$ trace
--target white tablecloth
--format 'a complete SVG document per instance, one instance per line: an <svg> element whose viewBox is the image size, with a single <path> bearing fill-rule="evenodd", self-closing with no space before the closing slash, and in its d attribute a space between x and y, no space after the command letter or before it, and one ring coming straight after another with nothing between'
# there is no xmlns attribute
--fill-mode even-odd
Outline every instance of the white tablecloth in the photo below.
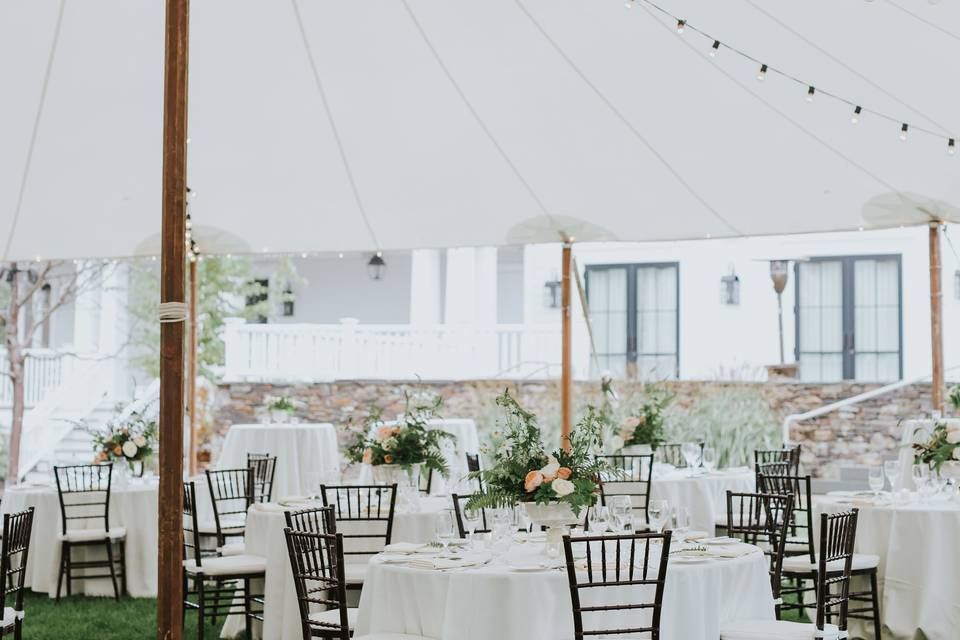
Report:
<svg viewBox="0 0 960 640"><path fill-rule="evenodd" d="M247 553L266 557L267 565L264 592L266 604L262 632L262 637L271 640L301 640L302 635L295 589L289 563L283 530L285 525L284 507L277 504L253 506L248 513L245 539ZM421 511L416 513L395 513L392 542L429 542L434 536L436 518L441 511L452 506L448 498L430 497L421 499ZM221 638L232 638L243 634L243 619L233 615L223 628Z"/></svg>
<svg viewBox="0 0 960 640"><path fill-rule="evenodd" d="M567 574L563 571L516 572L500 562L474 569L445 571L412 568L402 565L381 563L373 560L362 592L356 635L378 632L408 633L443 640L566 640L573 637L573 623ZM742 619L773 619L774 611L766 557L758 550L751 555L729 560L710 560L702 564L670 565L667 575L661 622L662 640L717 640L721 623ZM544 546L529 543L512 547L510 554L539 554ZM614 628L620 620L608 620ZM526 552L517 547L529 547Z"/></svg>
<svg viewBox="0 0 960 640"><path fill-rule="evenodd" d="M953 502L912 503L900 506L875 506L864 500L851 501L840 498L818 497L815 501L815 526L818 530L819 514L841 511L855 507L859 509L856 548L857 553L880 555L879 573L881 618L886 629L885 638L920 640L956 640L960 635L960 519L960 504ZM851 620L851 628L863 636L872 638L872 625Z"/></svg>
<svg viewBox="0 0 960 640"><path fill-rule="evenodd" d="M651 485L650 500L663 499L668 501L670 507L685 506L691 510L691 528L713 534L718 516L726 515L726 491L751 492L755 491L755 474L749 470L721 470L710 473L693 473L688 470L682 469L664 474L655 473Z"/></svg>
<svg viewBox="0 0 960 640"><path fill-rule="evenodd" d="M157 597L158 512L158 487L156 482L144 482L123 487L112 486L110 509L110 527L126 527L126 587L129 594L135 597ZM33 506L35 511L26 576L26 586L35 591L55 596L61 555L58 534L62 531L58 495L55 488L25 487L13 487L4 492L0 513L14 513ZM73 594L104 595L114 596L111 580L103 579L73 582ZM75 559L82 559L83 554L96 554L97 559L105 557L105 549L75 550ZM90 520L90 527L102 528L102 519ZM104 569L96 569L93 573L103 573ZM72 521L71 528L77 528L78 524ZM66 595L65 583L61 594Z"/></svg>
<svg viewBox="0 0 960 640"><path fill-rule="evenodd" d="M330 424L238 424L230 427L216 463L218 469L242 468L246 466L247 453L267 453L278 458L273 488L273 499L281 499L287 496L312 494L318 490L318 479L328 483L339 481L340 461L335 428Z"/></svg>

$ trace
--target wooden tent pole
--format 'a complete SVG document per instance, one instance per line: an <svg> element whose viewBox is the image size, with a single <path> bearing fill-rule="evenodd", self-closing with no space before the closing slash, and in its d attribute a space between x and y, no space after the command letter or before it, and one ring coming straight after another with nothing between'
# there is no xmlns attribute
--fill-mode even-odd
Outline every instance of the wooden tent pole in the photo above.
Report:
<svg viewBox="0 0 960 640"><path fill-rule="evenodd" d="M565 242L562 251L561 305L562 313L562 360L561 383L561 446L565 449L569 449L569 435L571 431L572 414L571 407L571 387L572 383L571 366L572 347L571 340L572 336L571 327L571 242Z"/></svg>
<svg viewBox="0 0 960 640"><path fill-rule="evenodd" d="M161 324L160 350L159 463L159 516L157 628L157 640L182 640L182 515L184 384L184 322L168 321ZM162 148L163 152L161 252L161 303L184 303L187 125L189 0L166 0L164 99Z"/></svg>
<svg viewBox="0 0 960 640"><path fill-rule="evenodd" d="M197 309L198 305L197 294L197 261L192 259L189 263L190 303L189 360L187 411L190 420L189 441L189 475L193 478L198 472L197 447L198 449L197 436L198 419L197 414L197 372L198 328Z"/></svg>
<svg viewBox="0 0 960 640"><path fill-rule="evenodd" d="M941 249L940 240L940 221L933 221L929 226L930 297L931 322L932 370L932 410L942 412L944 408L944 390L945 386L944 375L942 325Z"/></svg>

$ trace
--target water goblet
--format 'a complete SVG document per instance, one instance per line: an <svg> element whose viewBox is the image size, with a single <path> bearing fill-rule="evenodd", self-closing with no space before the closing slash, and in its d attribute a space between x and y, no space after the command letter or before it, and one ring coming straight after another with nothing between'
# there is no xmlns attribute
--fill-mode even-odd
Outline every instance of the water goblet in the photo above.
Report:
<svg viewBox="0 0 960 640"><path fill-rule="evenodd" d="M714 447L704 446L702 453L702 463L704 468L709 472L715 471L718 460L716 449Z"/></svg>
<svg viewBox="0 0 960 640"><path fill-rule="evenodd" d="M868 483L870 488L874 495L874 500L878 497L880 492L885 485L884 468L878 465L875 465L868 468Z"/></svg>
<svg viewBox="0 0 960 640"><path fill-rule="evenodd" d="M448 548L449 543L454 538L455 526L453 514L450 510L445 510L438 513L435 522L435 530L436 542L440 545L441 549L440 555L444 555Z"/></svg>
<svg viewBox="0 0 960 640"><path fill-rule="evenodd" d="M661 533L669 515L669 505L667 500L650 500L648 504L648 510L649 524L656 533Z"/></svg>
<svg viewBox="0 0 960 640"><path fill-rule="evenodd" d="M673 530L682 537L690 530L691 515L689 507L683 506L677 506L673 511L672 517L673 521Z"/></svg>
<svg viewBox="0 0 960 640"><path fill-rule="evenodd" d="M474 538L476 529L482 524L483 516L482 510L477 508L464 508L462 514L464 527L467 533L471 549L476 546Z"/></svg>
<svg viewBox="0 0 960 640"><path fill-rule="evenodd" d="M623 496L615 496L610 499L609 517L608 521L610 530L620 532L626 530L631 523L632 509L632 500L630 496L625 495Z"/></svg>
<svg viewBox="0 0 960 640"><path fill-rule="evenodd" d="M608 507L600 505L589 507L588 514L588 525L591 533L597 533L601 534L609 530L609 520L610 516Z"/></svg>
<svg viewBox="0 0 960 640"><path fill-rule="evenodd" d="M896 492L898 488L897 486L901 472L901 466L899 460L886 460L883 466L885 475L890 485L891 492Z"/></svg>

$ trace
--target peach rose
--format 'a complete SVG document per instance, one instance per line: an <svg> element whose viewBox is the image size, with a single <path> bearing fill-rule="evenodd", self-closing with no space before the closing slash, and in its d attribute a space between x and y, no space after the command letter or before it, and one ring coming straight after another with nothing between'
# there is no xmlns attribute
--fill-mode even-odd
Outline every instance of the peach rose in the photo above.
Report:
<svg viewBox="0 0 960 640"><path fill-rule="evenodd" d="M557 472L557 478L561 479L566 480L572 475L572 470L566 467L560 467Z"/></svg>
<svg viewBox="0 0 960 640"><path fill-rule="evenodd" d="M113 453L118 456L123 454L122 453L122 448L121 446L117 446L113 449Z"/></svg>
<svg viewBox="0 0 960 640"><path fill-rule="evenodd" d="M625 429L633 429L640 425L640 419L635 416L629 416L624 419L622 424Z"/></svg>
<svg viewBox="0 0 960 640"><path fill-rule="evenodd" d="M377 439L380 443L384 441L393 435L394 431L392 427L383 426L378 429L377 435Z"/></svg>
<svg viewBox="0 0 960 640"><path fill-rule="evenodd" d="M391 464L394 460L393 456L389 454L385 454L384 457L384 462L387 464Z"/></svg>
<svg viewBox="0 0 960 640"><path fill-rule="evenodd" d="M362 462L367 464L371 464L373 454L372 450L368 448L364 452L362 458Z"/></svg>
<svg viewBox="0 0 960 640"><path fill-rule="evenodd" d="M529 493L535 491L544 481L544 476L538 469L528 472L525 478L524 485L525 491Z"/></svg>

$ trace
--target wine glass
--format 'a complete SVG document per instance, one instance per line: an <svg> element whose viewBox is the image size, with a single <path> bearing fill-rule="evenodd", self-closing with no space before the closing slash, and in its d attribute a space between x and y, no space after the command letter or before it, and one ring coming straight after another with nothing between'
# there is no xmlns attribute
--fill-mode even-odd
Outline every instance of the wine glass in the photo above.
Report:
<svg viewBox="0 0 960 640"><path fill-rule="evenodd" d="M689 507L685 506L677 506L673 511L672 517L673 521L673 528L676 533L680 534L681 537L690 530L691 515Z"/></svg>
<svg viewBox="0 0 960 640"><path fill-rule="evenodd" d="M886 477L890 484L891 492L897 492L898 488L897 485L900 477L901 467L899 460L888 460L884 462L884 472Z"/></svg>
<svg viewBox="0 0 960 640"><path fill-rule="evenodd" d="M700 445L696 443L688 443L690 442L681 444L681 452L686 462L689 469L695 469L699 467L701 462L700 457Z"/></svg>
<svg viewBox="0 0 960 640"><path fill-rule="evenodd" d="M491 529L493 540L499 540L505 537L510 530L512 518L512 509L508 510L503 508L497 508L487 511L491 512L490 517L492 521Z"/></svg>
<svg viewBox="0 0 960 640"><path fill-rule="evenodd" d="M610 517L608 521L611 524L610 529L619 532L624 531L631 524L632 506L632 500L630 496L625 495L623 496L615 496L610 499Z"/></svg>
<svg viewBox="0 0 960 640"><path fill-rule="evenodd" d="M483 517L483 513L481 509L475 508L464 508L462 514L464 527L467 533L471 548L475 546L474 538L476 529L481 525Z"/></svg>
<svg viewBox="0 0 960 640"><path fill-rule="evenodd" d="M870 489L873 491L875 500L879 495L879 493L883 488L885 484L884 470L882 466L878 465L875 465L868 468L868 481Z"/></svg>
<svg viewBox="0 0 960 640"><path fill-rule="evenodd" d="M597 533L601 534L609 530L609 520L610 516L608 507L600 505L589 507L588 514L588 520L591 533Z"/></svg>
<svg viewBox="0 0 960 640"><path fill-rule="evenodd" d="M648 506L648 511L649 523L656 533L660 533L669 516L669 505L667 500L650 500Z"/></svg>
<svg viewBox="0 0 960 640"><path fill-rule="evenodd" d="M447 551L449 543L454 538L455 526L452 510L445 510L438 513L435 522L435 531L436 541L441 547L441 556Z"/></svg>
<svg viewBox="0 0 960 640"><path fill-rule="evenodd" d="M718 458L715 447L705 446L702 451L702 462L703 466L709 473L716 469Z"/></svg>

